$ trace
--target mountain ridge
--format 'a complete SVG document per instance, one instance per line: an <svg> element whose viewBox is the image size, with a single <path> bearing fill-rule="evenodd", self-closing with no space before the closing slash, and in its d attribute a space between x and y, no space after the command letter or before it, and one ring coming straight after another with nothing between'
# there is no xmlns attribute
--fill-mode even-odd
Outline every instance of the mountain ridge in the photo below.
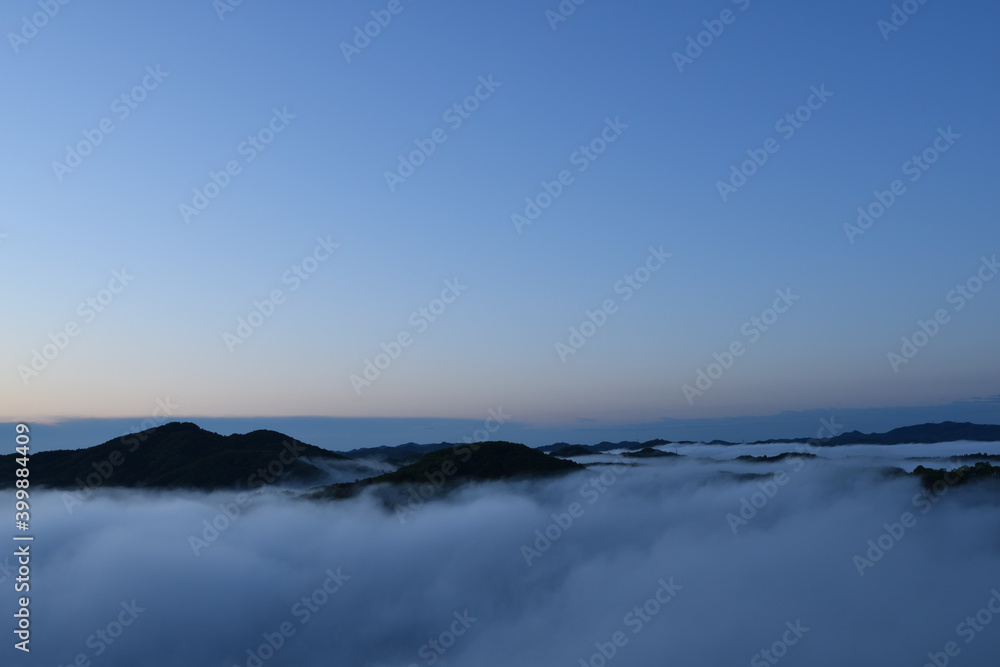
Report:
<svg viewBox="0 0 1000 667"><path fill-rule="evenodd" d="M31 453L31 485L59 488L85 488L103 486L134 488L189 488L207 490L264 486L279 479L304 484L319 482L325 475L322 465L378 459L404 468L418 464L426 457L447 458L447 450L480 448L483 443L404 444L337 452L310 445L276 431L264 429L226 436L208 431L191 422L172 422L137 433L125 435L88 448ZM803 438L759 441L750 444L806 443L818 446L837 446L853 444L927 444L953 441L1000 442L1000 426L947 421L902 427L883 433L867 434L853 431L822 440ZM616 443L604 442L589 446L560 443L537 448L517 446L563 462L559 457L595 454L622 448L643 457L656 455L649 450L658 445L696 443L658 439L642 443L630 441ZM17 453L0 456L0 489L14 486ZM717 440L707 444L738 444Z"/></svg>
<svg viewBox="0 0 1000 667"><path fill-rule="evenodd" d="M190 422L172 422L145 431L116 438L88 448L31 453L31 484L54 488L90 488L104 486L135 488L188 488L206 490L263 486L281 477L306 483L323 477L322 470L307 461L312 458L334 461L350 461L348 457L307 444L275 431L259 430L226 436L206 430ZM13 486L17 454L0 456L0 489Z"/></svg>

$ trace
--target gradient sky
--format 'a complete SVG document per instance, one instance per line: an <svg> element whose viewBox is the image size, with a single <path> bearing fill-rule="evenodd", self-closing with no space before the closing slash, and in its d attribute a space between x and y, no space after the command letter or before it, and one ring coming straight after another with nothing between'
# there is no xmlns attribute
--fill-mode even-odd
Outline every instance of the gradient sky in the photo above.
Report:
<svg viewBox="0 0 1000 667"><path fill-rule="evenodd" d="M528 424L618 423L774 414L786 410L867 409L970 401L1000 393L1000 280L990 282L958 312L946 296L1000 249L996 231L998 119L996 6L929 2L886 40L876 23L892 14L892 2L586 2L553 30L545 14L557 1L486 3L401 1L402 11L348 64L340 46L388 2L244 2L220 18L211 0L181 0L171 3L71 2L25 43L0 47L0 73L7 91L0 240L0 420L147 416L167 396L191 416L482 417L496 405ZM536 222L518 233L510 218L565 168L575 179ZM849 243L843 227L897 178L907 190L875 225ZM186 223L177 208L232 159L243 169L205 210ZM582 348L562 362L555 346L609 297L619 308ZM940 308L951 318L913 359L894 372L886 357ZM247 341L230 352L223 337L275 288L287 298ZM715 184L773 136L781 148L725 202ZM392 193L383 174L439 127L448 138ZM736 340L747 350L692 406L681 390ZM414 341L360 396L349 379L403 331ZM671 56L728 8L736 19L681 73ZM107 117L116 128L61 182L52 166ZM71 321L81 329L38 376L24 383L18 369ZM609 117L629 126L582 174L570 161L575 150L599 135ZM652 245L673 255L627 303L614 285L645 262ZM740 329L788 288L800 299L754 343ZM961 137L914 183L903 165L949 127ZM285 108L296 118L250 163L237 147ZM792 137L785 138L774 123L806 102L814 85L834 94ZM341 246L294 292L281 277L314 251L319 237ZM420 333L409 317L455 279L468 288ZM490 76L501 85L455 130L442 115ZM91 322L77 310L124 268L135 279ZM123 120L112 105L157 67L168 74ZM36 2L8 1L0 17L3 32L20 32Z"/></svg>

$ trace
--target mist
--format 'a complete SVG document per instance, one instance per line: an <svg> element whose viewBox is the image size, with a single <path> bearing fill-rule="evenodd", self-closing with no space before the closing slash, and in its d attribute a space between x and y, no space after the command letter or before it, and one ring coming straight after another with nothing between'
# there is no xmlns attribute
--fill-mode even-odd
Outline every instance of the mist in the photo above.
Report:
<svg viewBox="0 0 1000 667"><path fill-rule="evenodd" d="M376 489L348 502L311 502L279 488L256 493L149 493L101 489L79 506L67 509L59 491L35 492L32 507L38 532L32 546L32 640L30 656L15 655L12 664L271 666L552 665L845 665L994 665L1000 641L1000 530L996 488L971 484L928 496L916 479L898 474L911 450L882 447L844 456L757 463L723 460L712 448L687 448L688 457L628 462L611 456L577 459L607 463L551 481L475 485L401 509L386 506ZM996 451L996 444L938 447L934 455ZM17 565L10 556L0 571L9 586ZM14 600L4 596L4 613L14 613Z"/></svg>

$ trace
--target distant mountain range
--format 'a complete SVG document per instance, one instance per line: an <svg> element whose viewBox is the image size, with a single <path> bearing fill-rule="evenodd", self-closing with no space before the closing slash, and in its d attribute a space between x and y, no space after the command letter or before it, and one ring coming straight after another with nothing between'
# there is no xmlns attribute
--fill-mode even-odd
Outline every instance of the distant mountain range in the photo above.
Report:
<svg viewBox="0 0 1000 667"><path fill-rule="evenodd" d="M383 446L354 449L343 453L350 458L363 459L370 459L399 462L418 458L424 454L461 445L454 443L443 442L434 444L419 444L412 442L395 446Z"/></svg>
<svg viewBox="0 0 1000 667"><path fill-rule="evenodd" d="M931 423L897 428L882 434L869 434L853 431L826 439L804 438L759 440L749 443L739 443L717 440L703 444L718 445L755 444L809 444L817 446L835 446L861 444L895 445L900 444L925 444L957 441L1000 442L1000 425L981 425L964 422ZM602 442L595 445L570 445L566 443L558 443L540 448L541 450L563 456L579 456L588 453L599 453L617 449L636 450L663 445L676 445L697 444L690 441L670 441L658 439L642 443L631 441L613 442ZM566 455L565 451L575 452Z"/></svg>
<svg viewBox="0 0 1000 667"><path fill-rule="evenodd" d="M835 446L851 444L871 444L890 445L914 443L923 444L957 441L1000 442L1000 425L980 425L964 422L948 422L926 424L897 428L883 434L863 434L857 431L853 431L825 440L821 444L828 446Z"/></svg>
<svg viewBox="0 0 1000 667"><path fill-rule="evenodd" d="M367 478L349 485L424 483L427 472L455 465L456 472L447 476L454 481L501 479L557 474L579 468L565 458L623 449L635 454L633 458L661 457L658 445L693 444L688 441L604 442L592 446L561 443L535 449L513 443L458 443L418 444L358 449L344 453L331 452L270 430L225 436L205 430L192 423L174 422L85 449L40 452L31 456L31 485L66 489L99 487L220 489L251 488L272 484L280 479L283 484L316 485L329 481L329 470L338 466L358 473L347 479ZM1000 442L1000 426L947 422L898 428L883 434L865 434L854 431L820 441L814 439L768 440L750 444L805 443L824 446L950 442L955 441ZM0 489L14 486L17 454L0 456ZM373 476L372 460L384 461L380 470L399 468L392 472ZM461 462L456 452L473 452ZM736 443L716 441L708 444L729 445Z"/></svg>

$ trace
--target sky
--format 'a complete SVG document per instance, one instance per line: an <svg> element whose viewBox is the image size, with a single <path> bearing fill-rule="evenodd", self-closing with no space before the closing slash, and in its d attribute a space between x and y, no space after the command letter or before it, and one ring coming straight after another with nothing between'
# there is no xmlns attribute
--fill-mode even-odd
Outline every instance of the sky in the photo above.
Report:
<svg viewBox="0 0 1000 667"><path fill-rule="evenodd" d="M892 3L586 2L564 17L555 1L277 3L186 0L160 5L70 2L48 19L34 2L15 0L0 15L6 39L0 69L9 97L0 185L5 205L0 220L0 422L151 417L159 401L174 401L186 417L215 418L340 417L481 421L499 405L529 429L559 429L755 418L779 414L891 410L951 419L972 403L983 407L976 421L998 421L998 305L995 160L999 137L995 6L929 3L894 19Z"/></svg>

